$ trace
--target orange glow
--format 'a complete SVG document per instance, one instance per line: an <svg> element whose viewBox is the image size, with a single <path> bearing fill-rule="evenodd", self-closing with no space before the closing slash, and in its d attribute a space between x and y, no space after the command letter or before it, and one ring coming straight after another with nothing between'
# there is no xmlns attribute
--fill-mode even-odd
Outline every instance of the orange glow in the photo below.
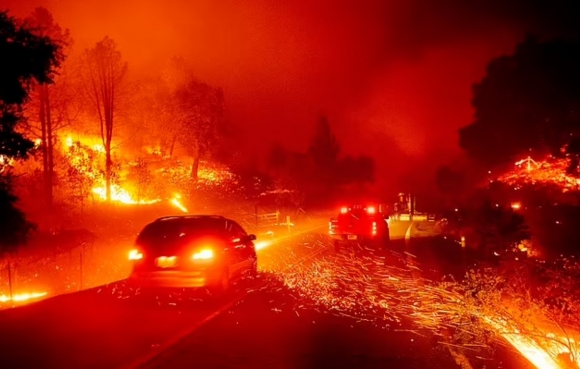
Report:
<svg viewBox="0 0 580 369"><path fill-rule="evenodd" d="M341 213L344 214L346 214L348 212L348 208L346 207L342 207L341 209Z"/></svg>
<svg viewBox="0 0 580 369"><path fill-rule="evenodd" d="M136 249L134 249L130 251L128 256L129 260L139 260L143 258L143 253Z"/></svg>
<svg viewBox="0 0 580 369"><path fill-rule="evenodd" d="M30 300L37 299L43 297L47 295L47 292L42 292L40 293L32 293L14 294L12 295L12 299L10 296L6 295L0 295L0 302L24 302Z"/></svg>
<svg viewBox="0 0 580 369"><path fill-rule="evenodd" d="M376 212L376 211L375 207L371 207L373 206L367 208L367 213L370 214L375 214Z"/></svg>
<svg viewBox="0 0 580 369"><path fill-rule="evenodd" d="M517 210L519 210L521 208L521 204L519 203L512 203L511 205L512 209Z"/></svg>
<svg viewBox="0 0 580 369"><path fill-rule="evenodd" d="M209 249L204 249L199 251L199 252L193 254L192 258L195 260L206 260L211 259L214 257L214 253L213 250L208 248Z"/></svg>

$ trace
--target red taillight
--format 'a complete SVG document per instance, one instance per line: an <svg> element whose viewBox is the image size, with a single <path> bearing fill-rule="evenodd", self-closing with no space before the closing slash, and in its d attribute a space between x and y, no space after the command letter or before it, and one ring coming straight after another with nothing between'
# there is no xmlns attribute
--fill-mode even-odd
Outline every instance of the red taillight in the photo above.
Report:
<svg viewBox="0 0 580 369"><path fill-rule="evenodd" d="M193 254L192 259L197 260L206 260L213 259L214 257L214 253L212 249L206 248L208 249L202 249L197 252Z"/></svg>
<svg viewBox="0 0 580 369"><path fill-rule="evenodd" d="M346 214L348 212L348 208L346 207L342 207L341 209L341 213L344 214Z"/></svg>
<svg viewBox="0 0 580 369"><path fill-rule="evenodd" d="M140 250L136 249L134 249L130 251L128 256L129 260L139 260L143 258L143 254Z"/></svg>
<svg viewBox="0 0 580 369"><path fill-rule="evenodd" d="M372 224L372 234L375 235L377 234L377 224L378 223L374 222Z"/></svg>
<svg viewBox="0 0 580 369"><path fill-rule="evenodd" d="M367 209L367 213L370 214L375 214L376 212L376 208L374 207L368 207Z"/></svg>

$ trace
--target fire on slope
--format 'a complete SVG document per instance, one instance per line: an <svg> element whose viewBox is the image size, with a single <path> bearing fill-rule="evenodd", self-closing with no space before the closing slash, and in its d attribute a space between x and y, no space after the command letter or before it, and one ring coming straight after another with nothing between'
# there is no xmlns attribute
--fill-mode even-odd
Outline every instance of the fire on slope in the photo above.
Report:
<svg viewBox="0 0 580 369"><path fill-rule="evenodd" d="M92 180L93 185L91 191L99 200L106 201L106 182L104 177L96 167L95 159L92 155L102 156L105 152L103 145L87 140L82 141L78 138L75 142L71 136L68 136L64 143L65 156L68 160L70 165L83 175ZM123 187L116 183L111 183L111 200L116 202L133 205L142 205L158 203L162 201L161 196L153 198L145 198L135 195L136 189L129 190L133 186ZM167 199L168 203L186 214L189 210L183 204L180 194L176 194L172 197ZM207 176L213 181L219 180L218 174L206 170L200 173ZM93 154L88 152L92 150Z"/></svg>
<svg viewBox="0 0 580 369"><path fill-rule="evenodd" d="M520 189L522 185L526 184L537 185L549 185L559 187L563 192L576 191L580 191L580 178L577 178L567 173L567 169L569 165L569 160L565 159L560 159L550 156L545 160L538 162L529 157L515 163L515 169L499 177L498 181L505 183L512 186L516 189Z"/></svg>

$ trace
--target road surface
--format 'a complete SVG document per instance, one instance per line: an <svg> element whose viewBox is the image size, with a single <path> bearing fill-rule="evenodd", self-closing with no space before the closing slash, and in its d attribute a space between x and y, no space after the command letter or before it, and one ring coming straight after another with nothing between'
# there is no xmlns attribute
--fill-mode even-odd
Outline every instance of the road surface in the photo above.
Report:
<svg viewBox="0 0 580 369"><path fill-rule="evenodd" d="M434 343L433 337L417 331L410 321L373 316L364 311L335 308L353 297L330 294L324 281L325 271L316 269L320 262L331 262L339 266L344 257L335 253L323 229L293 236L264 246L259 252L261 279L251 286L242 286L228 297L220 299L210 298L201 291L185 294L179 291L148 296L139 295L122 281L77 293L55 297L27 306L0 312L0 359L2 368L193 368L406 368L457 368L446 348ZM391 233L395 240L394 247L404 249L404 236L410 224L401 222L393 225ZM309 296L303 296L297 283L302 273L313 273L313 266L318 279L303 278L314 283L306 288ZM328 296L333 299L329 304L313 304L312 296Z"/></svg>

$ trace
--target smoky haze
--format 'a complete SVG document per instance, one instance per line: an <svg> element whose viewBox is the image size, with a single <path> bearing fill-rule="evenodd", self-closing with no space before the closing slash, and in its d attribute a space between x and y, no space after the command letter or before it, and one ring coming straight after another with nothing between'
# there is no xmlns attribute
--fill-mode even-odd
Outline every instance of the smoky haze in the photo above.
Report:
<svg viewBox="0 0 580 369"><path fill-rule="evenodd" d="M551 33L569 32L575 25L577 12L565 2L556 3L559 7L550 7L543 2L431 0L421 1L361 1L301 0L289 2L270 0L235 1L135 0L37 0L4 0L3 6L19 17L29 14L37 5L46 7L61 26L70 29L77 50L89 47L107 35L116 40L135 78L158 70L170 56L182 55L191 61L199 79L224 88L230 121L241 128L239 144L249 156L264 154L276 140L293 149L304 150L313 132L313 124L324 114L334 126L344 152L372 155L377 162L380 180L386 181L408 170L407 165L396 164L407 158L414 162L426 161L434 165L458 153L456 130L470 122L473 113L470 105L472 84L482 78L489 59L510 51L526 32Z"/></svg>

